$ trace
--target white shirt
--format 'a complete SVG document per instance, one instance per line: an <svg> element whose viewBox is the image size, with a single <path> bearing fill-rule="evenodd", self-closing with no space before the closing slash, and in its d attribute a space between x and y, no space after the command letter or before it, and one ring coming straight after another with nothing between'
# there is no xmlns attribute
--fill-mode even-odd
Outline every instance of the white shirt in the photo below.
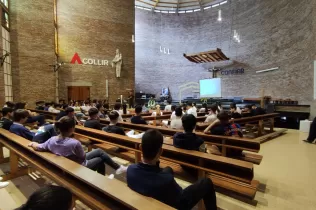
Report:
<svg viewBox="0 0 316 210"><path fill-rule="evenodd" d="M172 120L176 118L175 111L173 111L171 115L170 120Z"/></svg>
<svg viewBox="0 0 316 210"><path fill-rule="evenodd" d="M196 108L195 107L191 107L187 112L187 114L191 114L195 116L196 118L197 116Z"/></svg>
<svg viewBox="0 0 316 210"><path fill-rule="evenodd" d="M171 105L166 105L164 111L171 111Z"/></svg>
<svg viewBox="0 0 316 210"><path fill-rule="evenodd" d="M211 114L209 115L208 115L205 121L207 123L213 123L216 119L217 121L217 115L215 114Z"/></svg>
<svg viewBox="0 0 316 210"><path fill-rule="evenodd" d="M48 110L48 112L56 113L60 113L60 110L55 109L54 107L50 106Z"/></svg>
<svg viewBox="0 0 316 210"><path fill-rule="evenodd" d="M240 108L238 106L236 110L240 115L242 112Z"/></svg>
<svg viewBox="0 0 316 210"><path fill-rule="evenodd" d="M176 117L175 119L171 120L170 128L173 129L182 130L183 128L181 117Z"/></svg>

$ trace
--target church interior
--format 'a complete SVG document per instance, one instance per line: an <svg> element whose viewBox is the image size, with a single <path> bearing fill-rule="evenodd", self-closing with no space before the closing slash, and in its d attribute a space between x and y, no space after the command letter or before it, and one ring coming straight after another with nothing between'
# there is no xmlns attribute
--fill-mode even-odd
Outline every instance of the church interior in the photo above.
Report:
<svg viewBox="0 0 316 210"><path fill-rule="evenodd" d="M231 210L316 210L316 182L314 178L316 171L316 58L316 1L311 0L90 0L0 0L2 35L0 62L0 133L0 210L51 210L160 209Z"/></svg>

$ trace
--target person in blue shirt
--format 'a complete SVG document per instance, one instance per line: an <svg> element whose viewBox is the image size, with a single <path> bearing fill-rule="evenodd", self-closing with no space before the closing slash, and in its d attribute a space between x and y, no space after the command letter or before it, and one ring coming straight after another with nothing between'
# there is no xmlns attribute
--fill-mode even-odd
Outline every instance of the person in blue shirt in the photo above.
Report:
<svg viewBox="0 0 316 210"><path fill-rule="evenodd" d="M29 116L29 112L27 110L21 109L17 109L13 114L14 123L12 124L10 128L10 132L25 138L29 140L33 140L33 138L35 135L36 134L30 131L30 130L23 126L24 122L25 124Z"/></svg>
<svg viewBox="0 0 316 210"><path fill-rule="evenodd" d="M204 201L204 205L207 210L217 210L216 200L216 196L212 181L207 178L202 179L187 188L183 189L178 185L174 178L173 170L169 167L163 169L159 167L159 158L162 153L163 137L159 131L155 130L148 130L142 137L141 149L143 156L142 162L135 164L129 166L127 170L127 185L133 190L141 194L158 200L177 209L192 209L202 198Z"/></svg>

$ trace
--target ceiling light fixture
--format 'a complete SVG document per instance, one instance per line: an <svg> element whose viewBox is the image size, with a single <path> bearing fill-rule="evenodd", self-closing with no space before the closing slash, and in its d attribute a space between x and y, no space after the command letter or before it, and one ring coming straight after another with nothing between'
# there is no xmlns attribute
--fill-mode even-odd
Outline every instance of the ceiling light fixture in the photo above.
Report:
<svg viewBox="0 0 316 210"><path fill-rule="evenodd" d="M218 12L218 21L222 21L222 13L220 9Z"/></svg>

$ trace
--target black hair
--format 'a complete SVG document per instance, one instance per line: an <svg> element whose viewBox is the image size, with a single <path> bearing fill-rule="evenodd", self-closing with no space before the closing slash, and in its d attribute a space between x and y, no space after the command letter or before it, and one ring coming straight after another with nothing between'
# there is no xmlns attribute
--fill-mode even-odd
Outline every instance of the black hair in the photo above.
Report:
<svg viewBox="0 0 316 210"><path fill-rule="evenodd" d="M193 106L192 102L188 102L187 105L188 106Z"/></svg>
<svg viewBox="0 0 316 210"><path fill-rule="evenodd" d="M119 118L119 114L115 111L111 111L109 115L110 120L113 121L117 120Z"/></svg>
<svg viewBox="0 0 316 210"><path fill-rule="evenodd" d="M15 110L21 109L25 109L25 107L26 103L20 102L19 102L15 104Z"/></svg>
<svg viewBox="0 0 316 210"><path fill-rule="evenodd" d="M184 104L182 106L183 111L186 111L186 106L188 105Z"/></svg>
<svg viewBox="0 0 316 210"><path fill-rule="evenodd" d="M91 102L93 103L97 103L97 100L95 99Z"/></svg>
<svg viewBox="0 0 316 210"><path fill-rule="evenodd" d="M218 112L218 108L216 104L212 104L210 108L213 113L216 113L217 110Z"/></svg>
<svg viewBox="0 0 316 210"><path fill-rule="evenodd" d="M91 117L98 114L99 112L100 111L96 108L90 108L88 112L90 117Z"/></svg>
<svg viewBox="0 0 316 210"><path fill-rule="evenodd" d="M177 107L175 110L175 115L179 117L181 117L183 114L182 108L181 107Z"/></svg>
<svg viewBox="0 0 316 210"><path fill-rule="evenodd" d="M127 106L124 102L123 107L123 114L127 114Z"/></svg>
<svg viewBox="0 0 316 210"><path fill-rule="evenodd" d="M116 103L114 106L114 110L120 110L121 106L121 103Z"/></svg>
<svg viewBox="0 0 316 210"><path fill-rule="evenodd" d="M138 105L135 107L135 113L138 114L142 112L142 106Z"/></svg>
<svg viewBox="0 0 316 210"><path fill-rule="evenodd" d="M185 131L186 132L191 132L195 129L196 125L196 119L194 115L190 114L187 114L183 116L182 119L182 124Z"/></svg>
<svg viewBox="0 0 316 210"><path fill-rule="evenodd" d="M110 104L107 103L103 104L103 108L107 109L108 111L109 107L109 105Z"/></svg>
<svg viewBox="0 0 316 210"><path fill-rule="evenodd" d="M237 107L235 103L231 103L230 106L231 109L237 109Z"/></svg>
<svg viewBox="0 0 316 210"><path fill-rule="evenodd" d="M159 131L152 129L146 131L142 138L142 142L141 145L142 149L143 157L148 160L153 160L156 156L159 151L162 147L163 143L163 136Z"/></svg>
<svg viewBox="0 0 316 210"><path fill-rule="evenodd" d="M202 106L205 110L205 113L208 113L208 108L207 103L203 103Z"/></svg>
<svg viewBox="0 0 316 210"><path fill-rule="evenodd" d="M191 104L194 106L196 106L196 103L194 102Z"/></svg>
<svg viewBox="0 0 316 210"><path fill-rule="evenodd" d="M14 111L13 118L15 122L20 122L20 120L28 117L29 116L29 112L27 110L23 109L16 109L18 110Z"/></svg>
<svg viewBox="0 0 316 210"><path fill-rule="evenodd" d="M74 118L71 118L67 116L63 116L65 117L62 117L59 121L55 122L55 126L56 130L60 132L62 136L63 136L68 133L70 129L75 127L75 122Z"/></svg>
<svg viewBox="0 0 316 210"><path fill-rule="evenodd" d="M36 101L35 103L36 105L43 104L45 102L43 101Z"/></svg>
<svg viewBox="0 0 316 210"><path fill-rule="evenodd" d="M45 103L45 105L46 107L51 105L51 103Z"/></svg>
<svg viewBox="0 0 316 210"><path fill-rule="evenodd" d="M68 107L65 109L65 113L68 115L70 113L74 112L74 109L72 107Z"/></svg>
<svg viewBox="0 0 316 210"><path fill-rule="evenodd" d="M15 105L13 102L9 101L6 102L7 107L14 109Z"/></svg>
<svg viewBox="0 0 316 210"><path fill-rule="evenodd" d="M173 106L172 104L171 109L172 112L176 110L176 106L174 104Z"/></svg>
<svg viewBox="0 0 316 210"><path fill-rule="evenodd" d="M44 210L42 209L49 210L68 210L71 208L73 195L72 194L69 190L63 187L59 186L50 185L41 188L33 193L29 198L27 202L19 208L15 210Z"/></svg>
<svg viewBox="0 0 316 210"><path fill-rule="evenodd" d="M5 116L9 113L13 112L13 109L9 107L6 107L2 108L2 115Z"/></svg>
<svg viewBox="0 0 316 210"><path fill-rule="evenodd" d="M99 111L100 110L102 106L99 102L97 105L96 103L96 107Z"/></svg>
<svg viewBox="0 0 316 210"><path fill-rule="evenodd" d="M70 106L67 104L62 104L62 107L64 110Z"/></svg>
<svg viewBox="0 0 316 210"><path fill-rule="evenodd" d="M54 104L55 109L57 107L61 107L61 104L55 103Z"/></svg>
<svg viewBox="0 0 316 210"><path fill-rule="evenodd" d="M167 103L170 104L173 102L169 99L168 101L167 99Z"/></svg>
<svg viewBox="0 0 316 210"><path fill-rule="evenodd" d="M222 122L228 122L230 118L228 114L225 112L220 112L217 116L218 119Z"/></svg>
<svg viewBox="0 0 316 210"><path fill-rule="evenodd" d="M247 108L251 110L252 109L252 105L246 105L245 108Z"/></svg>

